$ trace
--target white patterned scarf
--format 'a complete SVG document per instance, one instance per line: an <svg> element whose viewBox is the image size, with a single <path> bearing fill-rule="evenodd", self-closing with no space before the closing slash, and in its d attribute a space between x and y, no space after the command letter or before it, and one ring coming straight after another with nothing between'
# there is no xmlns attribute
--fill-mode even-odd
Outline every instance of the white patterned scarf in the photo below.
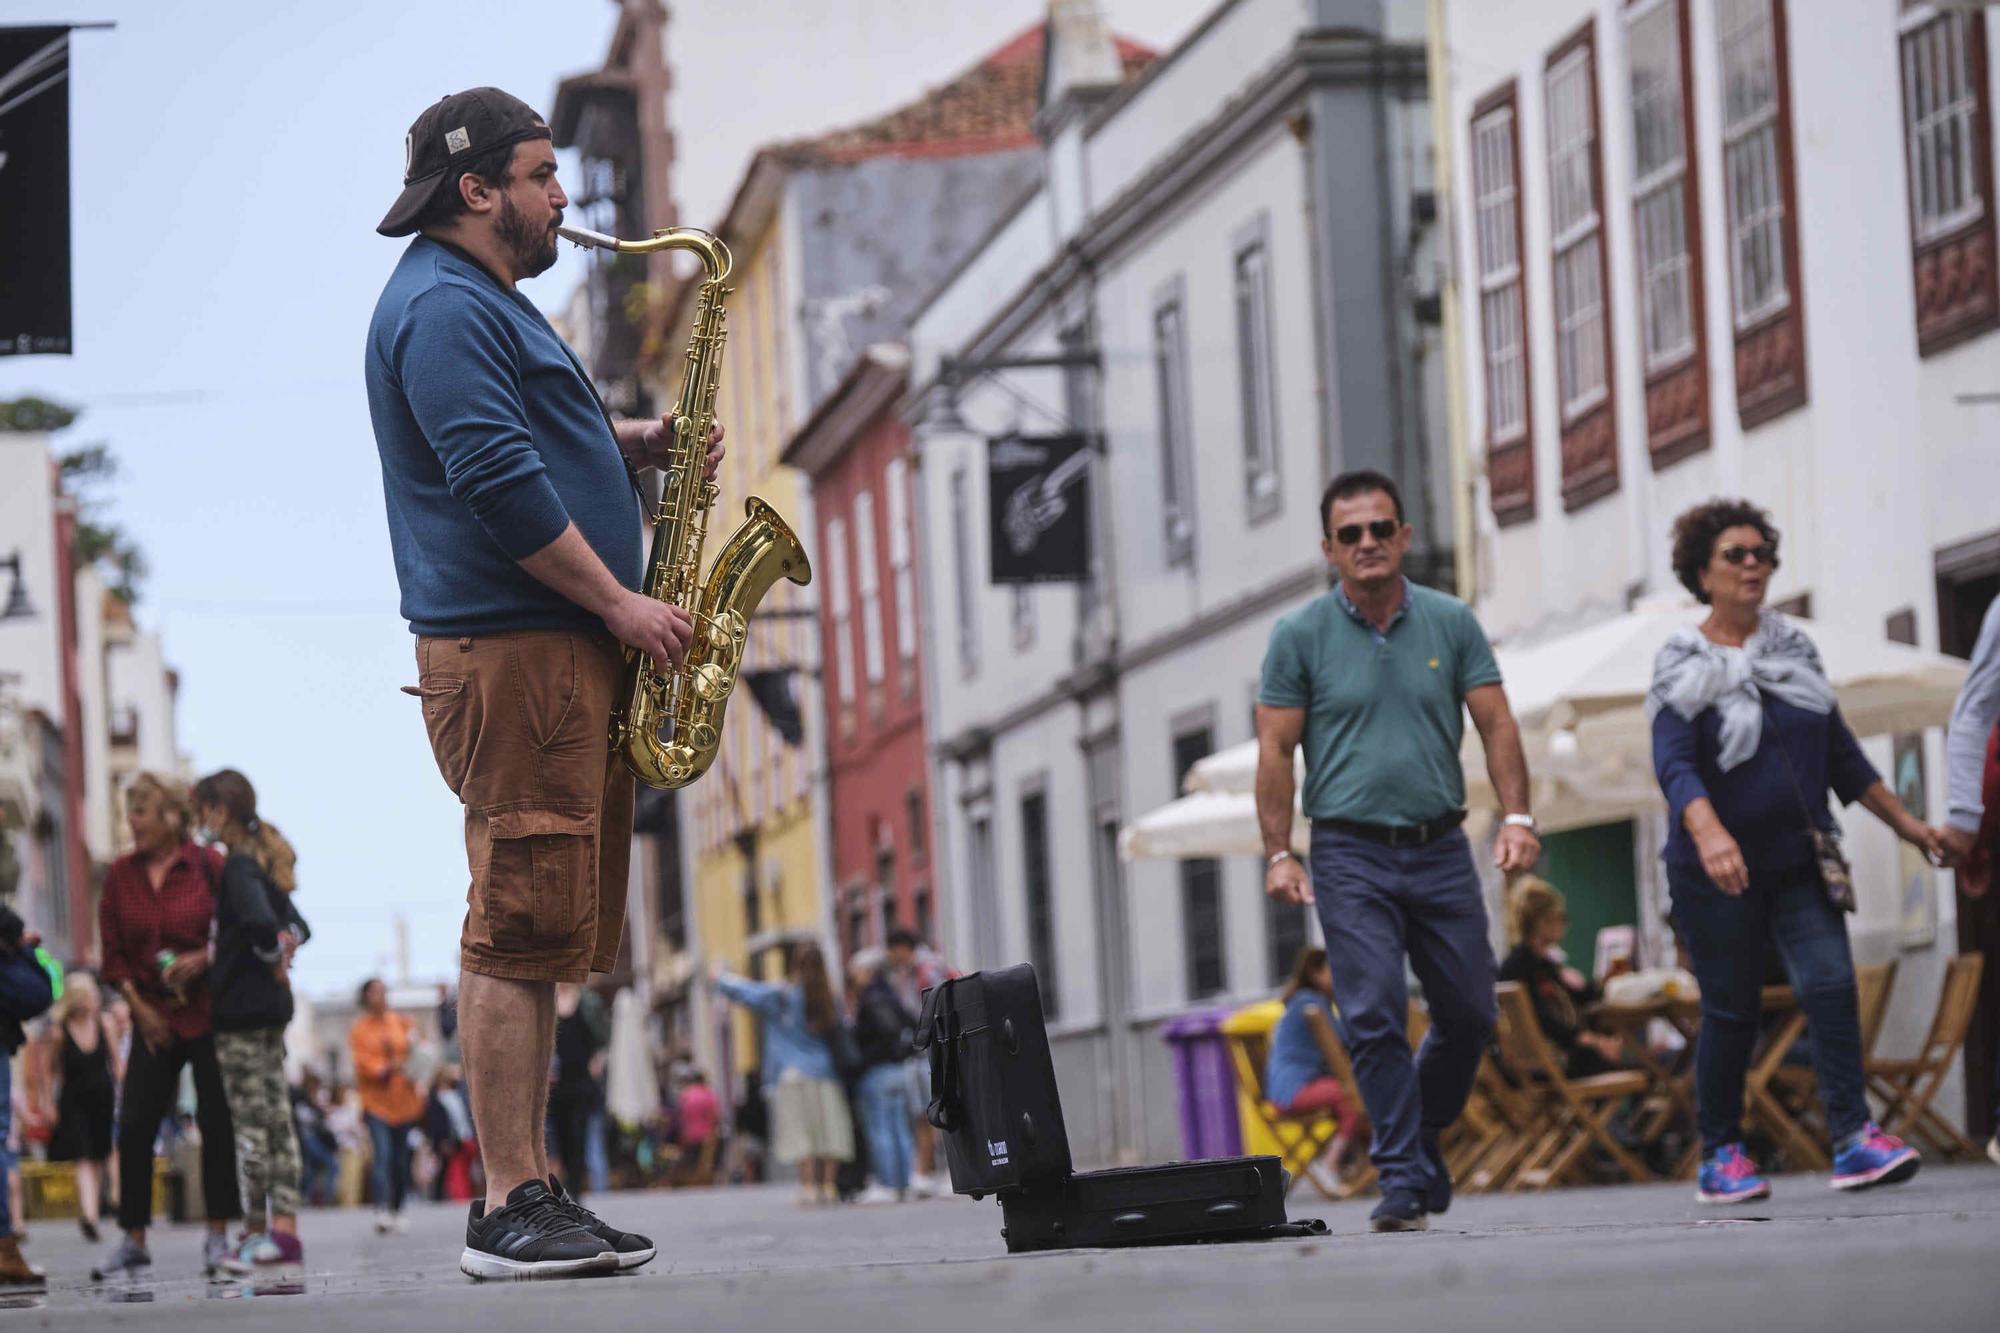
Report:
<svg viewBox="0 0 2000 1333"><path fill-rule="evenodd" d="M1837 700L1814 643L1787 615L1768 609L1761 612L1758 626L1741 649L1716 645L1691 625L1676 631L1658 653L1646 704L1649 722L1664 707L1691 721L1712 705L1720 715L1719 767L1726 773L1753 756L1761 743L1764 693L1804 710L1824 715L1834 709Z"/></svg>

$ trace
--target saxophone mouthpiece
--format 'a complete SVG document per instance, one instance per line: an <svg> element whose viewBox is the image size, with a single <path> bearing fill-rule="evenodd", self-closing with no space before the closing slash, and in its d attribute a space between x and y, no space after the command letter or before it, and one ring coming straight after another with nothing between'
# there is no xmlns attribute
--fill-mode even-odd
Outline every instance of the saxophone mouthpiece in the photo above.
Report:
<svg viewBox="0 0 2000 1333"><path fill-rule="evenodd" d="M590 249L594 248L615 251L620 248L620 243L613 237L579 227L559 226L557 230L559 235L582 248Z"/></svg>

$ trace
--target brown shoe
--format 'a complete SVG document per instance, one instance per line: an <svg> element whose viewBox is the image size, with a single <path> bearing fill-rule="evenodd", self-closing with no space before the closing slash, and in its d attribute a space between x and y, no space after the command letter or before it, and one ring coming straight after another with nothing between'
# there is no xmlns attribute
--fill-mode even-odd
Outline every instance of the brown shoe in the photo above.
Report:
<svg viewBox="0 0 2000 1333"><path fill-rule="evenodd" d="M18 1242L13 1236L0 1238L0 1284L40 1284L46 1279L43 1271L28 1263L20 1251Z"/></svg>

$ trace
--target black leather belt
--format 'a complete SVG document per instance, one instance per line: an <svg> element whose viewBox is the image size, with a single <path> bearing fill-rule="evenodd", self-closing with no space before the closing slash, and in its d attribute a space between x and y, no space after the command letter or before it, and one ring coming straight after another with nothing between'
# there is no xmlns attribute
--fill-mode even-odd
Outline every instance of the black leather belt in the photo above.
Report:
<svg viewBox="0 0 2000 1333"><path fill-rule="evenodd" d="M1393 848L1403 848L1423 846L1458 828L1466 818L1466 811L1460 809L1416 825L1387 825L1340 819L1315 819L1311 821L1312 827L1342 833Z"/></svg>

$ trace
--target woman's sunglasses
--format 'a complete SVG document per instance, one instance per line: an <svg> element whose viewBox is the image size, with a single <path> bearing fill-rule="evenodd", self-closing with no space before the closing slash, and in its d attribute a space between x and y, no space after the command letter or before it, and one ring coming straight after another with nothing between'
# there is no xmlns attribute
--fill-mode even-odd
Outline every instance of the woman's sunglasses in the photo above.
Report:
<svg viewBox="0 0 2000 1333"><path fill-rule="evenodd" d="M1383 543L1393 540L1401 530L1401 525L1397 520L1383 519L1365 523L1353 523L1340 526L1334 532L1335 540L1342 546L1354 546L1359 544L1364 532Z"/></svg>
<svg viewBox="0 0 2000 1333"><path fill-rule="evenodd" d="M1780 564L1776 545L1770 542L1752 546L1728 545L1719 549L1718 554L1727 563L1733 566L1740 566L1753 556L1761 566L1770 570L1776 570Z"/></svg>

